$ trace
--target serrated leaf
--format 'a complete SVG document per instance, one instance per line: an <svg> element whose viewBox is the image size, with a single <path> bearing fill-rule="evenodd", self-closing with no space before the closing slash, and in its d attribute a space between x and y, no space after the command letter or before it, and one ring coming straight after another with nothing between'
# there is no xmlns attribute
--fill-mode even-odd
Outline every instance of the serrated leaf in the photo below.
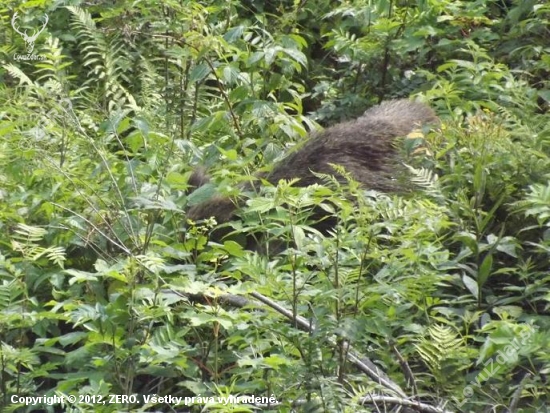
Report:
<svg viewBox="0 0 550 413"><path fill-rule="evenodd" d="M176 189L186 189L188 186L187 181L188 183L188 179L185 175L178 172L169 172L166 176L166 181L170 186L171 188Z"/></svg>
<svg viewBox="0 0 550 413"><path fill-rule="evenodd" d="M225 241L223 245L223 249L228 252L229 255L237 257L243 257L245 254L241 245L233 241Z"/></svg>

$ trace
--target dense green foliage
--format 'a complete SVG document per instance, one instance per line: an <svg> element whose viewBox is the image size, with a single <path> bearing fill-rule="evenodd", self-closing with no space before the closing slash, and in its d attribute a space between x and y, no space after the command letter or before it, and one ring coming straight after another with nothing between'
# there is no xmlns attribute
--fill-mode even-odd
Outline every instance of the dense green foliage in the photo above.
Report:
<svg viewBox="0 0 550 413"><path fill-rule="evenodd" d="M159 1L5 0L0 6L0 404L2 411L219 411L390 412L408 397L420 411L543 411L549 403L550 341L550 195L550 4L544 0L406 1L382 0L328 1ZM240 195L240 185L281 158L285 148L304 139L310 131L355 116L382 100L413 95L431 104L443 121L440 129L415 134L402 143L410 190L400 195L363 191L351 178L345 186L324 175L323 184L299 189L287 181ZM247 199L223 244L208 241L216 222L189 222L184 211L216 193ZM152 394L183 397L243 395L274 397L279 405L201 403L186 406L144 399ZM13 400L13 396L87 395L76 403L30 406ZM312 227L314 205L338 216L333 233L322 235ZM207 165L214 181L192 192L187 182L195 164ZM248 251L238 242L251 234L261 234L265 254ZM138 399L98 405L90 396L137 395ZM367 355L382 372L378 381L358 365ZM40 32L46 13L49 18L27 60L25 36ZM260 293L273 301L262 305Z"/></svg>

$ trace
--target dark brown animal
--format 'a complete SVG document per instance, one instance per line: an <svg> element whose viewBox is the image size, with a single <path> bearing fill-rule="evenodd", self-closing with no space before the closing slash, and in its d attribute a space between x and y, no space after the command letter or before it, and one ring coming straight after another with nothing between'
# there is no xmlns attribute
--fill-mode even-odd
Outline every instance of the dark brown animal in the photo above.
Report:
<svg viewBox="0 0 550 413"><path fill-rule="evenodd" d="M195 168L188 180L189 189L194 190L210 182L210 178L207 174L205 168L201 166Z"/></svg>
<svg viewBox="0 0 550 413"><path fill-rule="evenodd" d="M311 171L337 176L338 181L346 182L343 177L336 175L334 168L330 164L342 165L348 173L365 188L388 192L395 190L394 167L393 157L395 150L393 143L396 137L407 135L416 128L428 123L437 123L438 119L432 109L421 103L404 100L396 100L383 103L366 111L363 115L355 120L335 125L315 135L303 144L298 146L269 173L264 178L275 185L282 179L299 178L297 186L307 186L320 181ZM218 224L230 221L233 217L238 205L227 197L217 196L192 207L188 213L188 218L194 221L211 217L215 217ZM194 183L206 182L203 171L199 170L190 180Z"/></svg>

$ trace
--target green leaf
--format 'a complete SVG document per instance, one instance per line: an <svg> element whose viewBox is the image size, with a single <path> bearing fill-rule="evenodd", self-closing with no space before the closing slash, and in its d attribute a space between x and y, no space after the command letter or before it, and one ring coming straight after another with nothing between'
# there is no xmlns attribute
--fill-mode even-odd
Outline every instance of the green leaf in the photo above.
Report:
<svg viewBox="0 0 550 413"><path fill-rule="evenodd" d="M192 206L197 205L208 200L217 194L217 189L215 185L211 183L208 183L198 188L190 194L187 198L187 202L188 206Z"/></svg>
<svg viewBox="0 0 550 413"><path fill-rule="evenodd" d="M479 287L482 287L485 283L489 277L492 271L493 263L493 257L491 253L488 253L482 262L479 269L478 274L478 281Z"/></svg>
<svg viewBox="0 0 550 413"><path fill-rule="evenodd" d="M228 30L224 36L222 37L229 43L233 43L241 38L244 32L245 28L245 26L241 25L239 25Z"/></svg>
<svg viewBox="0 0 550 413"><path fill-rule="evenodd" d="M170 171L166 176L166 181L172 188L185 190L188 186L188 177L185 175L178 172Z"/></svg>
<svg viewBox="0 0 550 413"><path fill-rule="evenodd" d="M478 299L477 298L479 294L479 289L478 282L472 278L466 275L462 275L462 280L465 286L476 299Z"/></svg>
<svg viewBox="0 0 550 413"><path fill-rule="evenodd" d="M242 257L246 254L245 253L241 245L233 241L225 241L223 245L223 249L228 252L229 255L236 257Z"/></svg>
<svg viewBox="0 0 550 413"><path fill-rule="evenodd" d="M190 82L195 83L201 82L204 79L210 74L211 70L209 66L205 63L201 63L197 65L191 70L191 72L189 78Z"/></svg>

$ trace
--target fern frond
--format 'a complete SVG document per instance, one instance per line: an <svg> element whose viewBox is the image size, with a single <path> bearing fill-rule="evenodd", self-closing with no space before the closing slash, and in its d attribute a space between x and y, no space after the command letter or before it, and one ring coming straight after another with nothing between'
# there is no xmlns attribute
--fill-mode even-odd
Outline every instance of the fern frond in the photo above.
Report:
<svg viewBox="0 0 550 413"><path fill-rule="evenodd" d="M91 75L86 83L100 88L99 92L102 97L105 107L110 111L123 107L127 107L140 112L140 108L132 94L124 87L123 82L129 85L130 81L126 74L130 65L127 53L127 46L116 36L109 39L97 28L90 14L86 11L74 6L66 7L73 15L71 25L77 33L76 37L80 40L82 47L81 51L84 55L84 66L89 67Z"/></svg>
<svg viewBox="0 0 550 413"><path fill-rule="evenodd" d="M415 346L418 353L430 370L435 373L440 371L444 360L452 358L454 353L463 345L463 341L454 330L449 327L438 325L433 325L429 327L427 337L423 337Z"/></svg>
<svg viewBox="0 0 550 413"><path fill-rule="evenodd" d="M8 65L4 65L4 67L8 72L11 76L19 80L20 81L20 85L32 85L33 83L31 79L20 69L16 66L12 64L6 64Z"/></svg>
<svg viewBox="0 0 550 413"><path fill-rule="evenodd" d="M26 257L32 261L36 261L42 257L45 256L52 262L62 268L65 260L66 260L65 249L62 247L49 247L45 248L39 245L38 242L42 241L47 232L44 228L30 226L19 222L11 243L13 249L22 253Z"/></svg>
<svg viewBox="0 0 550 413"><path fill-rule="evenodd" d="M64 263L66 259L66 257L65 248L61 247L50 247L46 249L44 253L47 257L53 264L57 265L61 268L64 268Z"/></svg>
<svg viewBox="0 0 550 413"><path fill-rule="evenodd" d="M15 232L15 238L21 241L25 241L29 243L34 243L38 242L43 239L47 231L43 228L31 226L21 223L19 223Z"/></svg>
<svg viewBox="0 0 550 413"><path fill-rule="evenodd" d="M41 74L37 80L37 81L41 83L43 82L54 81L58 84L68 84L69 80L67 77L66 68L72 65L72 61L66 59L66 56L62 54L62 48L59 43L59 39L50 37L47 38L42 50L45 52L46 59L41 62L37 73Z"/></svg>
<svg viewBox="0 0 550 413"><path fill-rule="evenodd" d="M432 189L437 188L438 179L438 175L434 173L431 169L425 168L416 168L406 164L404 164L409 171L412 175L411 182L421 187Z"/></svg>

